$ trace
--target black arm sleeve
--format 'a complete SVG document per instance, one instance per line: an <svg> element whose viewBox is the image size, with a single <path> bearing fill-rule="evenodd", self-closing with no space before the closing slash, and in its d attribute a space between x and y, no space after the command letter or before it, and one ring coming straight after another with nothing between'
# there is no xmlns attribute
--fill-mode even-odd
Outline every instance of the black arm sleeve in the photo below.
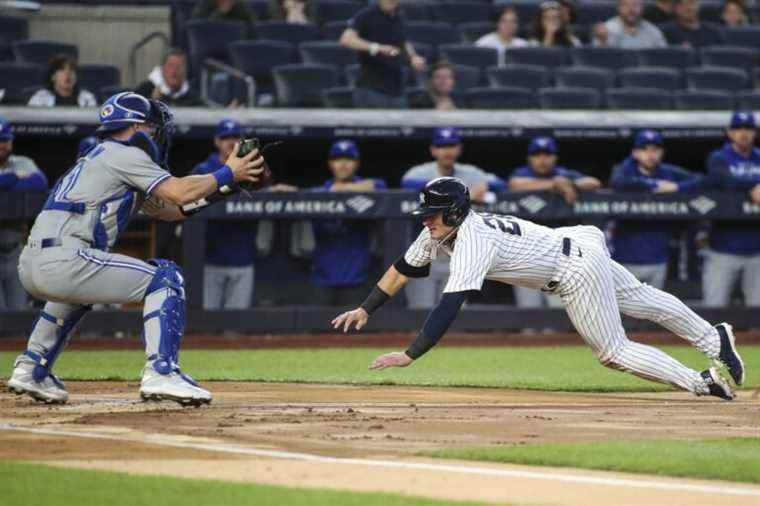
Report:
<svg viewBox="0 0 760 506"><path fill-rule="evenodd" d="M430 268L429 264L424 266L420 267L413 266L407 263L403 255L394 263L394 266L398 272L405 276L409 278L420 278L429 276Z"/></svg>
<svg viewBox="0 0 760 506"><path fill-rule="evenodd" d="M461 307L468 295L475 291L460 291L462 292L444 293L438 305L432 310L424 324L422 329L415 340L405 352L411 359L417 359L432 348L442 337L456 317Z"/></svg>

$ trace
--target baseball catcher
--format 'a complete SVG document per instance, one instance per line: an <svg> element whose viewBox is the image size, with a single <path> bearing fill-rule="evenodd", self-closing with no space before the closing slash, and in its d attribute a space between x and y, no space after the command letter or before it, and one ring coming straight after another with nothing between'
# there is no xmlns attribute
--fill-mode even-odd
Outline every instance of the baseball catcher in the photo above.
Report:
<svg viewBox="0 0 760 506"><path fill-rule="evenodd" d="M210 204L235 193L239 184L256 185L264 171L265 161L255 147L241 157L237 147L219 170L211 174L177 178L168 172L168 155L174 127L172 114L166 105L131 92L111 96L100 108L100 127L96 133L103 141L76 162L55 185L36 220L19 261L19 279L30 294L47 302L33 326L26 351L17 358L8 386L15 394L26 394L45 403L64 403L69 398L65 386L52 372L75 327L95 303L144 303L142 332L146 354L139 395L145 400L173 400L184 405L197 405L211 402L211 394L179 369L179 354L185 323L185 293L183 277L177 264L163 259L141 260L109 252L132 216L139 211L156 219L171 221L180 220Z"/></svg>

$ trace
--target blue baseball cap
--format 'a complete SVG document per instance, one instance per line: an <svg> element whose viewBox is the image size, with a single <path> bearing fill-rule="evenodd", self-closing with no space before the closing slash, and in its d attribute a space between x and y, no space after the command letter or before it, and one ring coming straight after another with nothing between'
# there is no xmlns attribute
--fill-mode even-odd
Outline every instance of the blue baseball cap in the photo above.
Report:
<svg viewBox="0 0 760 506"><path fill-rule="evenodd" d="M353 140L347 139L340 139L333 143L329 151L328 157L329 159L338 158L342 158L359 159L360 156L358 148Z"/></svg>
<svg viewBox="0 0 760 506"><path fill-rule="evenodd" d="M732 114L730 124L730 128L755 128L756 124L754 115L752 111L740 110L741 111L736 111Z"/></svg>
<svg viewBox="0 0 760 506"><path fill-rule="evenodd" d="M217 125L214 134L216 138L237 137L243 137L243 129L240 123L234 120L230 119L222 119Z"/></svg>
<svg viewBox="0 0 760 506"><path fill-rule="evenodd" d="M459 129L452 127L443 127L434 129L432 144L434 146L443 146L460 144L462 141L462 137Z"/></svg>
<svg viewBox="0 0 760 506"><path fill-rule="evenodd" d="M558 150L557 145L555 139L549 136L538 136L531 139L528 149L528 154L531 155L541 152L553 154L556 154Z"/></svg>
<svg viewBox="0 0 760 506"><path fill-rule="evenodd" d="M13 139L14 137L13 133L11 129L11 125L8 121L1 117L0 118L0 140L5 141Z"/></svg>
<svg viewBox="0 0 760 506"><path fill-rule="evenodd" d="M641 148L650 145L664 146L662 135L658 131L650 129L646 129L638 132L635 137L633 147L636 148Z"/></svg>

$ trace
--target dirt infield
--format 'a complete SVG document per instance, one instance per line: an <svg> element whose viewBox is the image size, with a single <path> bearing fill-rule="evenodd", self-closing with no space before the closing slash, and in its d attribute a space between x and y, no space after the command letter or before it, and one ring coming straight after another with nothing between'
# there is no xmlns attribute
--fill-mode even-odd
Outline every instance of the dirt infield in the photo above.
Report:
<svg viewBox="0 0 760 506"><path fill-rule="evenodd" d="M760 398L746 391L738 402L727 403L680 393L634 394L589 394L513 391L501 389L378 387L244 383L231 382L207 384L216 396L211 407L183 409L172 403L142 403L137 400L137 383L69 382L70 404L51 408L8 394L0 383L0 458L51 462L56 465L118 470L143 474L158 474L327 488L398 492L432 497L526 504L580 505L635 504L760 504L760 486L570 470L431 460L414 456L422 450L480 445L502 445L534 442L744 436L760 437Z"/></svg>

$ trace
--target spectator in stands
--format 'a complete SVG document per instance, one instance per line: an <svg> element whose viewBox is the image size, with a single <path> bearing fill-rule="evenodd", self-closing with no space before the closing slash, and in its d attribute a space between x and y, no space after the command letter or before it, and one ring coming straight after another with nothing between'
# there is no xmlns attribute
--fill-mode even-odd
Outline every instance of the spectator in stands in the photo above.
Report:
<svg viewBox="0 0 760 506"><path fill-rule="evenodd" d="M206 245L206 262L204 268L204 276L203 301L204 309L213 310L247 309L251 306L254 288L255 237L257 232L257 221L216 221L207 226ZM215 152L193 169L192 174L210 174L222 167L236 144L244 134L241 124L231 119L223 119L216 127L214 138Z"/></svg>
<svg viewBox="0 0 760 506"><path fill-rule="evenodd" d="M154 68L149 75L147 80L142 82L137 88L135 92L143 96L164 102L171 106L184 106L191 107L204 105L201 99L192 89L187 78L187 56L184 50L177 48L172 48L166 54L161 65Z"/></svg>
<svg viewBox="0 0 760 506"><path fill-rule="evenodd" d="M673 0L655 0L655 2L645 7L643 14L643 18L651 23L658 24L670 23L674 19L673 6Z"/></svg>
<svg viewBox="0 0 760 506"><path fill-rule="evenodd" d="M64 106L93 107L98 105L95 96L88 90L80 89L77 83L78 64L76 59L70 55L60 54L52 57L49 64L43 88L33 94L28 103L29 106L45 107Z"/></svg>
<svg viewBox="0 0 760 506"><path fill-rule="evenodd" d="M308 24L313 22L308 11L309 5L307 0L272 0L269 7L270 15L272 20L285 21L291 24Z"/></svg>
<svg viewBox="0 0 760 506"><path fill-rule="evenodd" d="M251 38L255 35L255 27L256 17L254 13L244 2L237 0L199 0L192 12L191 18L196 19L205 19L229 21L241 21L246 25L248 34Z"/></svg>
<svg viewBox="0 0 760 506"><path fill-rule="evenodd" d="M457 128L435 128L430 149L430 153L434 160L410 168L403 176L401 182L402 188L419 191L430 181L439 177L456 177L462 180L469 188L472 201L476 203L493 203L496 199L494 192L506 190L504 180L473 165L457 163L463 151L462 136ZM409 307L417 309L433 307L440 298L444 286L448 278L449 268L449 261L440 257L431 263L430 275L426 278L410 280L405 288Z"/></svg>
<svg viewBox="0 0 760 506"><path fill-rule="evenodd" d="M661 31L651 23L642 19L643 7L643 0L618 0L618 16L614 17L603 23L599 23L594 26L594 45L630 49L654 48L668 46Z"/></svg>
<svg viewBox="0 0 760 506"><path fill-rule="evenodd" d="M709 235L709 249L706 253L703 269L703 288L704 304L711 307L728 306L735 282L740 278L745 304L752 307L760 306L760 230L756 222L715 222ZM737 111L732 115L727 133L728 141L720 148L712 152L707 159L708 177L714 188L733 192L737 198L760 204L760 150L754 146L756 135L756 124L754 114L750 111Z"/></svg>
<svg viewBox="0 0 760 506"><path fill-rule="evenodd" d="M613 168L609 185L616 191L634 193L650 193L657 194L693 191L703 185L704 177L690 172L680 167L662 162L664 151L664 144L661 134L654 130L641 130L635 137L631 155ZM637 221L619 221L615 224L612 243L613 259L622 264L640 280L659 289L663 288L666 280L669 255L669 242L674 233L682 224L675 226L666 222Z"/></svg>
<svg viewBox="0 0 760 506"><path fill-rule="evenodd" d="M699 0L674 0L674 10L676 19L674 23L668 24L664 29L665 36L669 44L674 45L679 45L687 47L698 47L714 45L720 45L724 43L724 39L720 31L714 27L706 23L701 23L699 15Z"/></svg>
<svg viewBox="0 0 760 506"><path fill-rule="evenodd" d="M412 43L406 40L403 20L398 12L399 0L379 0L361 11L350 21L349 26L341 35L340 43L347 47L359 51L360 74L356 84L354 101L357 108L406 108L403 92L403 65L406 57L415 71L422 72L426 67L426 60L417 54Z"/></svg>
<svg viewBox="0 0 760 506"><path fill-rule="evenodd" d="M547 136L538 136L531 139L528 149L527 164L517 168L513 171L509 179L509 190L517 192L524 191L552 191L560 194L568 204L574 203L577 198L578 191L592 191L601 187L601 183L598 179L558 165L558 151L557 144L554 138ZM552 307L560 307L559 297L549 297L539 291L526 288L514 287L515 299L518 307L541 307L545 305Z"/></svg>
<svg viewBox="0 0 760 506"><path fill-rule="evenodd" d="M427 88L428 93L422 96L417 100L409 104L409 108L422 109L453 110L460 107L459 98L454 94L455 82L455 73L453 67L447 61L440 61L434 65L429 78Z"/></svg>
<svg viewBox="0 0 760 506"><path fill-rule="evenodd" d="M0 221L0 310L21 310L27 305L27 295L19 280L17 267L24 237L26 233L26 226L23 221L4 219ZM9 122L0 117L0 192L19 192L32 191L43 192L47 190L49 184L44 174L30 158L13 154L13 142L14 136Z"/></svg>
<svg viewBox="0 0 760 506"><path fill-rule="evenodd" d="M724 2L721 13L721 18L723 22L724 26L732 28L745 26L749 24L749 19L744 2L741 0L724 0Z"/></svg>
<svg viewBox="0 0 760 506"><path fill-rule="evenodd" d="M475 42L476 46L496 49L498 53L498 64L502 67L505 63L505 49L513 47L523 47L527 45L527 41L517 36L519 28L519 19L517 10L512 6L508 6L502 10L497 24L496 31L484 35Z"/></svg>
<svg viewBox="0 0 760 506"><path fill-rule="evenodd" d="M312 220L316 245L313 256L311 280L317 291L317 299L321 305L342 306L351 304L366 294L368 277L371 266L371 235L373 227L371 220L333 220ZM386 183L382 179L364 178L357 175L360 163L360 153L354 141L346 139L336 140L328 152L328 167L333 176L316 190L335 192L370 192L387 188Z"/></svg>
<svg viewBox="0 0 760 506"><path fill-rule="evenodd" d="M534 45L538 45L546 47L580 47L582 42L569 31L568 26L563 19L561 3L551 0L541 2L538 14L534 20L533 25L531 41Z"/></svg>

